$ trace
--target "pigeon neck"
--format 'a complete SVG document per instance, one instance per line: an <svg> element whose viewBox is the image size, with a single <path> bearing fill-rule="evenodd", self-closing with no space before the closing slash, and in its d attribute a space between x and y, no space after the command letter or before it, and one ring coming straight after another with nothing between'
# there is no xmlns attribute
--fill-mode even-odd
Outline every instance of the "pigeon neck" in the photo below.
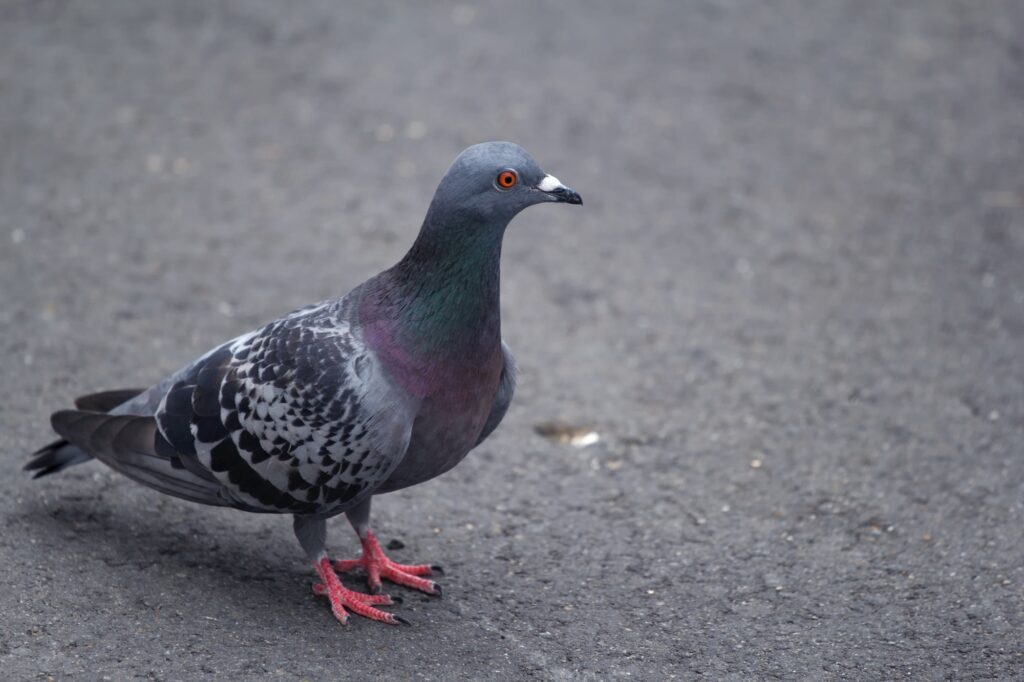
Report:
<svg viewBox="0 0 1024 682"><path fill-rule="evenodd" d="M396 289L388 316L397 323L394 329L397 342L409 352L424 359L456 358L466 360L490 355L500 344L500 259L502 239L507 223L490 225L450 216L441 219L430 210L413 247L391 271L391 284Z"/></svg>

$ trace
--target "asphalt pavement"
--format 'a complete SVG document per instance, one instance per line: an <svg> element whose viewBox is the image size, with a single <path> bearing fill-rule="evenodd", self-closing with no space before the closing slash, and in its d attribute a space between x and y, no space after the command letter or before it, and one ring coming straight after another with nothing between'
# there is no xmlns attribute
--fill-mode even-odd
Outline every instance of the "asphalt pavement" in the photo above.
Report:
<svg viewBox="0 0 1024 682"><path fill-rule="evenodd" d="M13 0L0 10L0 666L7 680L450 679L1024 679L1024 3L1014 0L691 2L397 3ZM34 483L19 470L29 453L51 438L47 416L84 392L150 383L214 345L306 303L339 294L398 259L411 242L440 175L462 147L488 138L517 141L585 199L582 208L536 206L517 218L507 234L503 259L503 331L522 368L517 396L501 429L458 467L438 480L377 499L373 521L383 541L402 541L392 558L444 564L442 600L394 588L410 628L357 620L343 628L310 588L313 578L286 519L198 506L158 495L94 463ZM536 428L555 419L600 439L584 448L540 434ZM331 546L340 557L358 549L345 521L331 523Z"/></svg>

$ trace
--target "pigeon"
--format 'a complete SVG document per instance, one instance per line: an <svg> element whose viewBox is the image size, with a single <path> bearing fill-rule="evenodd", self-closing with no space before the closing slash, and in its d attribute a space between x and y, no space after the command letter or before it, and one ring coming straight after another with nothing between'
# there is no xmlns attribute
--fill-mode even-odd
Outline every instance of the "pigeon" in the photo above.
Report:
<svg viewBox="0 0 1024 682"><path fill-rule="evenodd" d="M53 413L50 423L60 439L36 451L25 467L39 477L94 458L131 479L161 493L202 504L293 516L294 533L319 578L312 592L328 598L335 619L346 624L351 613L390 625L407 622L381 607L395 602L380 590L384 580L440 597L442 587L427 577L441 570L432 564L400 565L386 556L369 524L372 497L427 481L451 469L496 429L509 407L516 382L516 363L500 335L499 266L503 235L512 218L529 205L545 203L582 204L580 194L543 171L524 149L511 142L488 142L469 147L457 156L440 181L413 246L397 264L356 287L344 296L305 307L222 344L148 388L106 391L77 399L74 408ZM362 552L357 559L330 561L326 548L326 520L344 513L360 540ZM337 574L358 569L366 574L368 594L344 587Z"/></svg>

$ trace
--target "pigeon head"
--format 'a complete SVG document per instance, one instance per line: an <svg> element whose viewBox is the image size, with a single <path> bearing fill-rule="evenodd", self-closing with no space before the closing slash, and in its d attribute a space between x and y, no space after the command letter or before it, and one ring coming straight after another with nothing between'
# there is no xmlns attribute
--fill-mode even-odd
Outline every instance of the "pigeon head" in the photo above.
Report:
<svg viewBox="0 0 1024 682"><path fill-rule="evenodd" d="M582 204L579 194L542 170L524 148L509 142L487 142L467 148L453 161L440 182L415 242L399 263L367 284L371 293L360 310L361 319L370 326L380 347L401 348L402 357L444 357L447 364L439 361L431 366L436 370L464 360L465 354L483 348L493 350L500 342L499 278L501 246L506 226L523 208L540 203Z"/></svg>
<svg viewBox="0 0 1024 682"><path fill-rule="evenodd" d="M468 147L454 160L439 184L428 217L441 218L440 222L487 225L504 228L511 219L523 209L534 204L555 202L582 204L579 194L542 170L534 159L521 146L508 142L487 142Z"/></svg>

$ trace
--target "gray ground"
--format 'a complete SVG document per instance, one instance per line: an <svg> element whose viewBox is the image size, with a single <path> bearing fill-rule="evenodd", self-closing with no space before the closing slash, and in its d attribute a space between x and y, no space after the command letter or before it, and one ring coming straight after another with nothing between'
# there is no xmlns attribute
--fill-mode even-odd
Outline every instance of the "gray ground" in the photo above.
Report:
<svg viewBox="0 0 1024 682"><path fill-rule="evenodd" d="M3 398L0 414L0 667L6 679L366 678L409 678L1020 679L1024 671L1024 3L997 1L596 3L383 6L262 2L51 2L5 2L0 17L0 338ZM504 257L504 330L523 367L518 398L498 433L449 476L377 501L375 518L381 537L405 541L395 558L445 564L443 601L403 591L410 629L360 622L342 628L310 590L312 576L284 518L204 508L158 496L94 464L33 484L18 470L28 452L49 439L48 413L89 390L147 384L213 345L302 304L340 293L396 260L412 240L439 175L463 145L490 138L517 140L585 198L585 206L531 208L509 230ZM602 442L583 450L544 439L533 426L557 417L598 429ZM342 556L356 549L346 523L334 522L333 545Z"/></svg>

